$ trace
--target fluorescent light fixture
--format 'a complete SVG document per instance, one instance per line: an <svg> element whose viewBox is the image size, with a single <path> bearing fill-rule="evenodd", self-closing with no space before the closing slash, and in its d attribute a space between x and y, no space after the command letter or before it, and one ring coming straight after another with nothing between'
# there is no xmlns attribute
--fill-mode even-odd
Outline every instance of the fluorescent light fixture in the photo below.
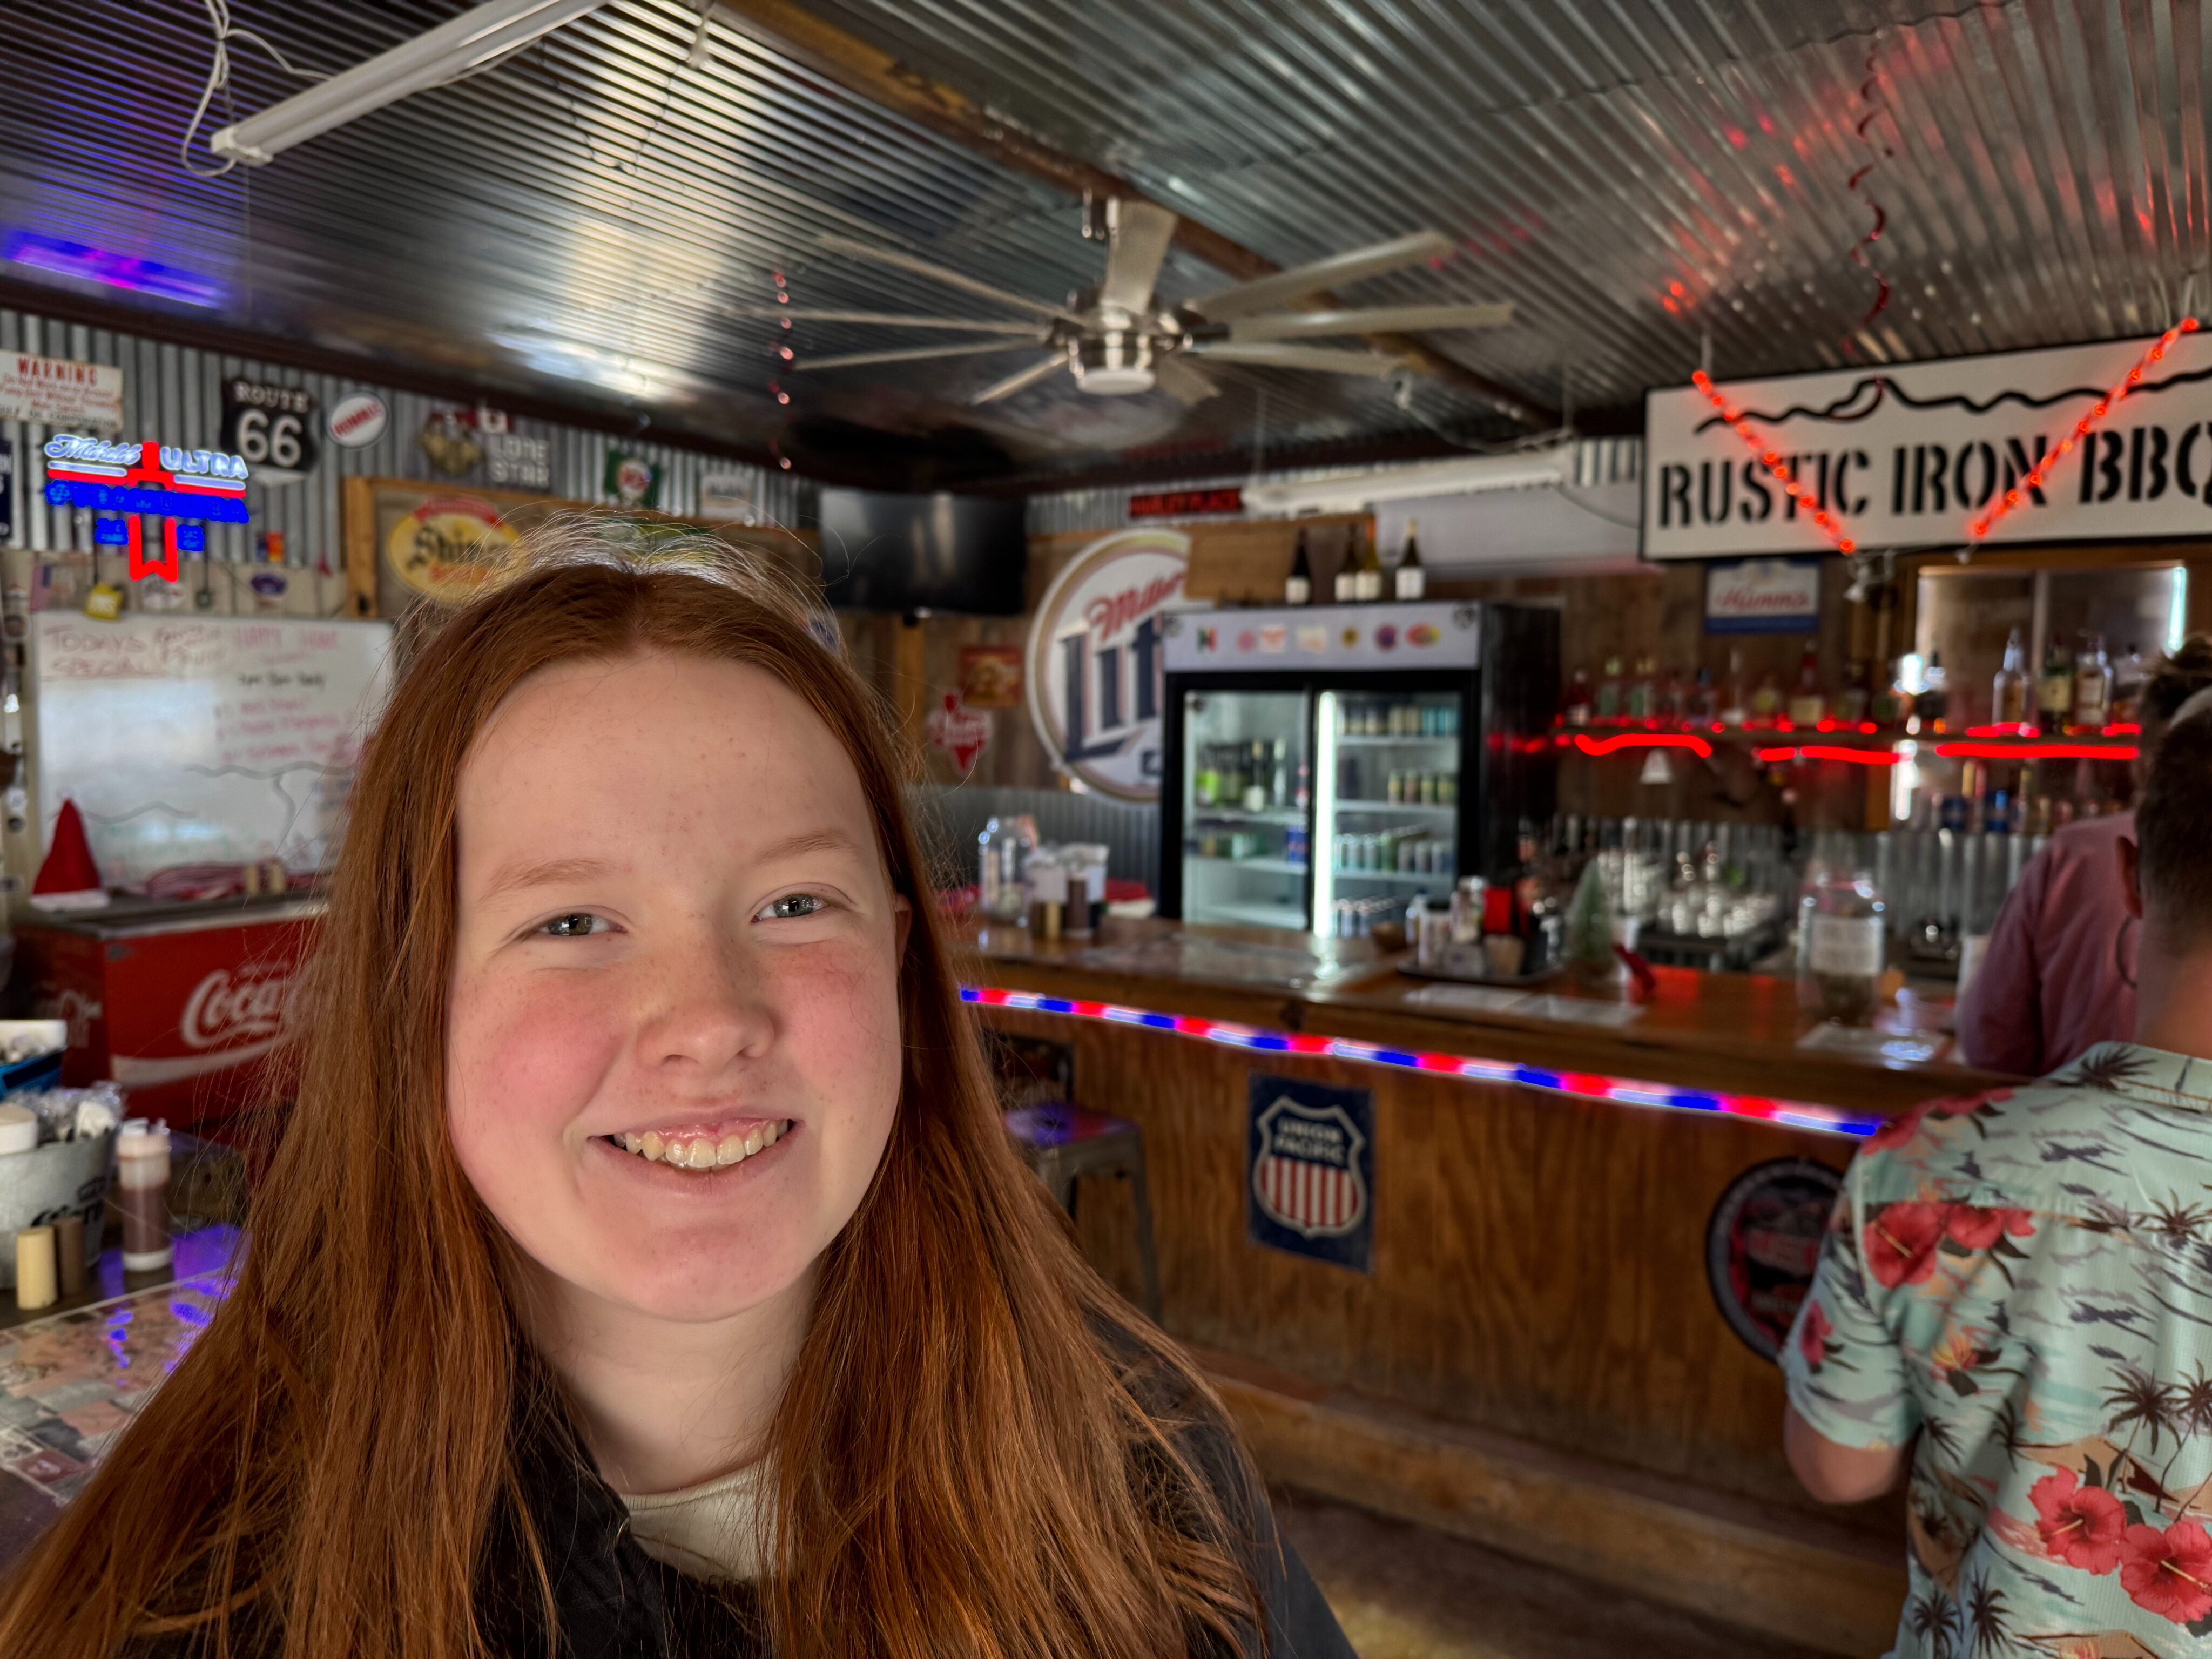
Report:
<svg viewBox="0 0 2212 1659"><path fill-rule="evenodd" d="M1559 446L1547 449L1491 456L1479 456L1356 471L1290 482L1246 485L1243 496L1249 509L1267 513L1358 511L1380 502L1501 489L1556 487L1571 481L1572 465L1571 446Z"/></svg>
<svg viewBox="0 0 2212 1659"><path fill-rule="evenodd" d="M216 155L250 165L264 165L286 149L415 93L461 76L525 45L598 8L604 0L489 0L464 14L211 136L209 146Z"/></svg>

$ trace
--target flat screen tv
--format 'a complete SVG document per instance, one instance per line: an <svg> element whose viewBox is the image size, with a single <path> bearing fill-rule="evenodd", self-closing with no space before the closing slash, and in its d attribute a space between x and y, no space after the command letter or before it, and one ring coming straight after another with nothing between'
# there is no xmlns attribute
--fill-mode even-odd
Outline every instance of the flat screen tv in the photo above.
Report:
<svg viewBox="0 0 2212 1659"><path fill-rule="evenodd" d="M1024 499L990 497L949 494L901 494L824 486L819 495L823 572L830 603L839 608L903 612L927 611L1015 616L1023 611L1026 550Z"/></svg>

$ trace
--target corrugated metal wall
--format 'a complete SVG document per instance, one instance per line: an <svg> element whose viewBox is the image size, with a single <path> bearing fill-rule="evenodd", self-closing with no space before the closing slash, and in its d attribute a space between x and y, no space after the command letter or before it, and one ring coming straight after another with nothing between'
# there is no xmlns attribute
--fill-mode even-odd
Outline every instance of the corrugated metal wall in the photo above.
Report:
<svg viewBox="0 0 2212 1659"><path fill-rule="evenodd" d="M1030 535L1079 532L1104 532L1127 527L1133 522L1127 514L1130 496L1164 491L1183 491L1289 482L1342 475L1342 468L1314 468L1219 476L1139 485L1115 485L1033 495L1029 498L1027 526ZM1641 436L1577 440L1573 446L1571 487L1580 489L1636 481L1639 477L1644 445ZM1375 469L1382 473L1393 470L1387 465Z"/></svg>
<svg viewBox="0 0 2212 1659"><path fill-rule="evenodd" d="M416 438L433 410L454 405L363 379L312 374L258 359L222 355L0 308L0 349L118 367L124 370L124 441L148 439L188 447L216 447L221 424L222 384L233 376L307 389L319 401L319 423L337 401L358 391L376 393L391 411L386 430L375 442L357 449L341 448L322 431L322 456L315 471L296 484L247 487L251 526L208 526L210 550L219 560L251 561L261 531L282 532L286 564L342 568L340 480L348 475L437 480ZM650 441L632 441L554 422L516 417L514 432L550 441L551 495L579 501L609 500L603 486L609 449L636 455L662 467L659 510L682 516L696 512L701 477L708 473L743 476L768 522L795 527L812 486L792 475ZM38 551L90 550L93 514L46 505L43 447L51 428L22 422L0 422L0 437L14 447L12 543Z"/></svg>

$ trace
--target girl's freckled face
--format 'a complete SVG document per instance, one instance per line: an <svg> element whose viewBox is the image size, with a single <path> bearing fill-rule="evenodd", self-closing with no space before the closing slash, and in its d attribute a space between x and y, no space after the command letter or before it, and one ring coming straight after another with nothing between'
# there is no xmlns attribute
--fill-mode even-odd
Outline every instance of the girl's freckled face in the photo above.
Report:
<svg viewBox="0 0 2212 1659"><path fill-rule="evenodd" d="M481 734L459 779L456 939L446 1058L449 1122L462 1167L495 1218L553 1279L638 1310L684 1321L728 1317L793 1285L858 1208L887 1143L902 1076L897 977L908 904L890 888L859 777L842 746L803 700L763 671L718 659L653 654L561 665L531 677L504 702Z"/></svg>

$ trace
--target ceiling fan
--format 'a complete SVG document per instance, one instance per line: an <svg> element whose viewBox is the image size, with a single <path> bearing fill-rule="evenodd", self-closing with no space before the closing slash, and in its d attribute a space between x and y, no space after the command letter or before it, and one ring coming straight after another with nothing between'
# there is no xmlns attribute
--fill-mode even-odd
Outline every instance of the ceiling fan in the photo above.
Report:
<svg viewBox="0 0 2212 1659"><path fill-rule="evenodd" d="M1028 316L993 319L789 307L748 308L740 314L992 335L978 343L898 348L794 360L793 370L810 371L1043 349L1048 354L975 393L972 404L994 403L1067 371L1085 394L1125 396L1158 388L1189 405L1219 390L1200 363L1231 363L1387 378L1408 368L1406 359L1385 352L1310 343L1343 337L1503 325L1513 316L1511 303L1409 305L1345 310L1299 310L1296 302L1335 285L1394 270L1452 252L1451 240L1428 229L1225 288L1173 307L1160 306L1153 290L1177 222L1176 214L1148 202L1115 198L1086 204L1084 235L1107 242L1106 266L1099 284L1057 306L1014 294L911 255L836 234L820 238L828 252L915 273Z"/></svg>

